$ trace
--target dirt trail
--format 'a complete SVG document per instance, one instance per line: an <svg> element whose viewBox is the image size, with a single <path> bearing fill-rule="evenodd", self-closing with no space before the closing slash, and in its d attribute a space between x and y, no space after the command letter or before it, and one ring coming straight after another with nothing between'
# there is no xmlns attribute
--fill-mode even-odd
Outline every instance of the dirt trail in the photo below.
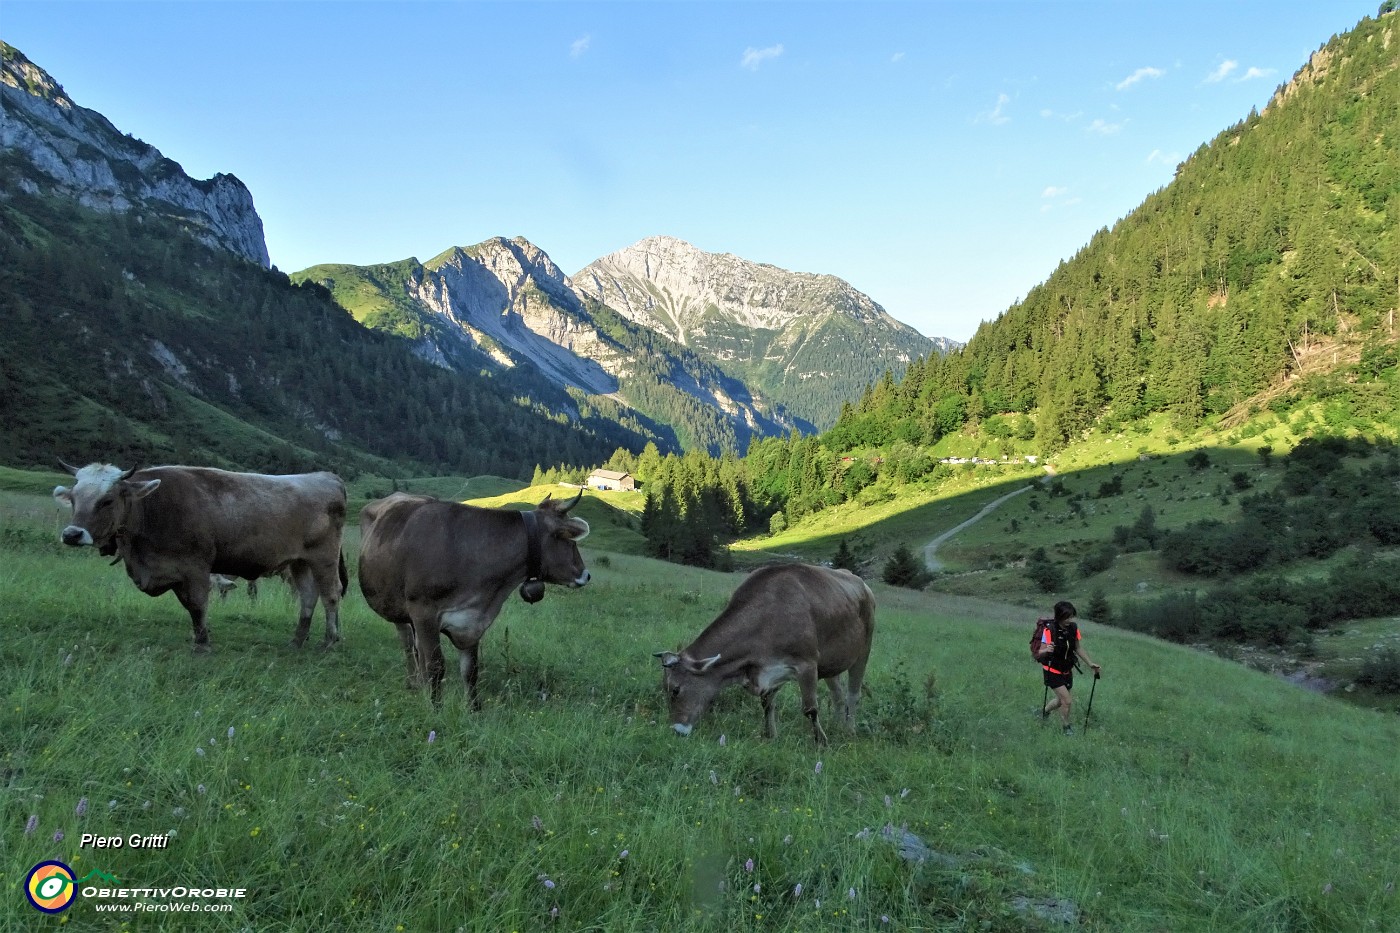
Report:
<svg viewBox="0 0 1400 933"><path fill-rule="evenodd" d="M1032 486L1028 485L991 501L973 516L934 538L924 548L924 561L930 571L937 572L943 569L943 564L936 558L936 551L939 546L960 532L983 518L995 510L1008 500L1031 490Z"/></svg>

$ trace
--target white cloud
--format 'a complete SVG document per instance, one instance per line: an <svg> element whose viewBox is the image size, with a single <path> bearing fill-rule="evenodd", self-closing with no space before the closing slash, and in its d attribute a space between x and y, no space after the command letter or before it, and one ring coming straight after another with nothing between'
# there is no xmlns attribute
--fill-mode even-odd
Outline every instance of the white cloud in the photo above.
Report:
<svg viewBox="0 0 1400 933"><path fill-rule="evenodd" d="M1119 132L1123 128L1123 123L1109 123L1102 119L1094 119L1087 129L1090 132L1099 135L1113 135Z"/></svg>
<svg viewBox="0 0 1400 933"><path fill-rule="evenodd" d="M784 48L782 43L762 49L747 48L741 60L741 67L756 71L762 63L768 60L777 58L783 54Z"/></svg>
<svg viewBox="0 0 1400 933"><path fill-rule="evenodd" d="M1048 186L1043 191L1041 197L1046 199L1059 197L1067 193L1069 189L1061 186Z"/></svg>
<svg viewBox="0 0 1400 933"><path fill-rule="evenodd" d="M1118 83L1115 88L1120 91L1125 90L1147 78L1158 78L1167 74L1164 70L1153 67L1143 67L1138 69L1132 74Z"/></svg>
<svg viewBox="0 0 1400 933"><path fill-rule="evenodd" d="M1275 73L1275 69L1263 69L1255 67L1250 67L1238 80L1242 82L1254 79L1269 77Z"/></svg>
<svg viewBox="0 0 1400 933"><path fill-rule="evenodd" d="M891 58L891 63L897 63L901 61L905 58L905 52L901 51L893 54Z"/></svg>
<svg viewBox="0 0 1400 933"><path fill-rule="evenodd" d="M1008 123L1011 117L1004 115L1004 108L1010 101L1009 96L1004 93L999 93L995 107L991 110L977 115L976 122L985 122L998 125Z"/></svg>
<svg viewBox="0 0 1400 933"><path fill-rule="evenodd" d="M588 50L591 44L591 35L586 34L581 37L573 41L570 46L570 56L573 58L579 58Z"/></svg>
<svg viewBox="0 0 1400 933"><path fill-rule="evenodd" d="M1238 61L1234 60L1226 60L1221 63L1213 73L1206 78L1206 83L1217 83L1222 81L1238 68Z"/></svg>
<svg viewBox="0 0 1400 933"><path fill-rule="evenodd" d="M1178 164L1182 161L1182 156L1177 153L1167 153L1155 148L1146 158L1146 163L1151 164L1160 164L1170 166L1174 166Z"/></svg>

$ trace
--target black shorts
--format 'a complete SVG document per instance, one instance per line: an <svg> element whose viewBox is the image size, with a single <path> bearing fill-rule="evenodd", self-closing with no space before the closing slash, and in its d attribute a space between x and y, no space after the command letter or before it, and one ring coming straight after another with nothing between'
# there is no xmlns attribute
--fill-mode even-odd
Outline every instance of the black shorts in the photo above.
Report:
<svg viewBox="0 0 1400 933"><path fill-rule="evenodd" d="M1072 689L1073 672L1059 673L1055 673L1048 669L1043 669L1045 686L1054 689L1062 686L1068 689Z"/></svg>

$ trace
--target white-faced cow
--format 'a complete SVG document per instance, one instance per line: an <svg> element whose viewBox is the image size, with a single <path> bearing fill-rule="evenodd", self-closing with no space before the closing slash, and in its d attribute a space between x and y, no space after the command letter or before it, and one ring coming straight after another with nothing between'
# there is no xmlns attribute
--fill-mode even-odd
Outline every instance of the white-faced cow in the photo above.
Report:
<svg viewBox="0 0 1400 933"><path fill-rule="evenodd" d="M367 504L361 511L362 542L359 561L359 583L370 608L396 626L406 658L410 690L429 682L433 703L440 703L444 666L440 635L444 632L458 650L460 672L474 708L481 706L477 690L479 642L516 586L527 603L542 598L545 582L580 587L590 579L577 545L590 531L586 521L566 515L582 498L582 491L569 502L556 502L548 495L535 510L486 509L402 492Z"/></svg>
<svg viewBox="0 0 1400 933"><path fill-rule="evenodd" d="M797 680L805 713L811 722L815 741L822 746L828 741L818 717L817 682L825 679L837 710L848 726L853 726L874 631L874 597L867 585L851 572L799 564L764 567L753 572L737 589L720 615L681 653L657 652L663 668L663 685L668 695L673 730L687 736L722 688L738 683L760 698L764 713L764 736L776 737L774 695L784 682ZM844 696L838 679L842 672L848 676Z"/></svg>
<svg viewBox="0 0 1400 933"><path fill-rule="evenodd" d="M326 622L325 648L339 640L338 609L347 580L340 542L346 514L346 490L339 476L328 472L280 476L238 473L203 467L166 466L127 470L103 463L77 468L63 464L76 477L73 487L56 486L53 497L72 508L72 521L60 534L64 544L95 547L103 555L124 563L128 575L142 592L155 597L173 589L192 619L195 651L209 650L206 610L214 574L252 579L287 569L300 596L300 617L291 643L298 648L306 641L318 596L324 605Z"/></svg>

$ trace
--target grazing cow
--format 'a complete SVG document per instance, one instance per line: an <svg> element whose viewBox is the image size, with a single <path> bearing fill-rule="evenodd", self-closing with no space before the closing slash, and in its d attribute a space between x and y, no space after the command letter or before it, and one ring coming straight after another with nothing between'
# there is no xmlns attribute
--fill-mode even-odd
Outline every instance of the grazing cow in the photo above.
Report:
<svg viewBox="0 0 1400 933"><path fill-rule="evenodd" d="M339 640L338 609L347 580L340 542L346 513L346 490L339 476L328 472L284 476L238 473L203 467L166 466L127 470L99 463L79 469L64 463L76 480L72 488L56 486L53 497L72 508L72 520L60 536L70 546L95 546L102 555L124 563L128 575L140 590L154 597L173 589L192 619L195 651L209 650L206 612L213 574L251 579L288 569L300 596L300 617L291 643L298 648L306 641L318 596L325 606L326 622L325 648Z"/></svg>
<svg viewBox="0 0 1400 933"><path fill-rule="evenodd" d="M811 721L815 742L823 746L828 740L818 720L817 681L826 680L838 713L852 727L874 633L874 595L859 577L847 571L795 564L765 567L753 572L738 588L721 614L681 653L657 652L663 668L663 685L668 694L672 727L679 735L688 735L722 687L738 683L760 698L764 712L766 738L777 736L773 696L785 681L797 680L805 714ZM847 688L843 698L837 676L847 672Z"/></svg>
<svg viewBox="0 0 1400 933"><path fill-rule="evenodd" d="M535 510L486 509L399 492L368 504L361 511L362 542L359 561L359 583L369 607L396 626L406 658L410 690L429 682L434 705L440 703L444 664L440 635L445 632L458 651L460 672L474 708L481 708L477 688L479 643L515 586L528 603L542 598L545 582L580 587L590 580L577 545L590 531L586 521L566 515L582 498L582 491L569 502L555 502L548 495Z"/></svg>
<svg viewBox="0 0 1400 933"><path fill-rule="evenodd" d="M221 601L225 600L230 592L238 586L237 578L227 576L223 574L211 574L210 578L212 589L216 591Z"/></svg>

